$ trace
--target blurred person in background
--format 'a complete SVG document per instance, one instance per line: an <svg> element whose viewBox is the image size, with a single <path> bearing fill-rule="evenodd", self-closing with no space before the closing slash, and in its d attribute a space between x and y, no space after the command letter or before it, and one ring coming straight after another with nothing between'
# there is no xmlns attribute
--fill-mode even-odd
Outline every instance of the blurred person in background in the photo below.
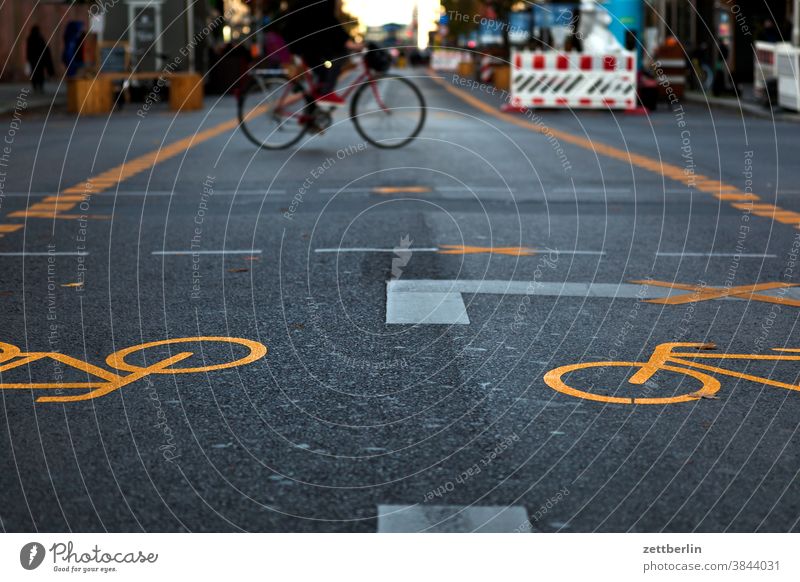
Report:
<svg viewBox="0 0 800 582"><path fill-rule="evenodd" d="M26 46L26 57L29 68L29 75L34 92L40 93L44 92L44 84L46 75L50 77L54 76L54 68L51 53L46 40L42 34L38 26L33 26L28 36Z"/></svg>
<svg viewBox="0 0 800 582"><path fill-rule="evenodd" d="M69 78L74 77L83 66L82 44L85 34L82 21L71 21L67 23L64 32L64 46L62 54L62 61L66 68L66 76Z"/></svg>

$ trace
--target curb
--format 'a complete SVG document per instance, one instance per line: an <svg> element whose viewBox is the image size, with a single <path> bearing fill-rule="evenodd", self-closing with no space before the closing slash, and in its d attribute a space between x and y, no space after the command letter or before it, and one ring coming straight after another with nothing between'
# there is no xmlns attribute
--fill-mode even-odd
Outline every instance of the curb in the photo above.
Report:
<svg viewBox="0 0 800 582"><path fill-rule="evenodd" d="M779 121L800 122L800 113L792 113L787 110L779 109L777 111L755 103L738 100L734 98L715 97L706 95L692 91L686 91L684 97L686 101L696 103L725 108L742 113L746 113L755 117Z"/></svg>

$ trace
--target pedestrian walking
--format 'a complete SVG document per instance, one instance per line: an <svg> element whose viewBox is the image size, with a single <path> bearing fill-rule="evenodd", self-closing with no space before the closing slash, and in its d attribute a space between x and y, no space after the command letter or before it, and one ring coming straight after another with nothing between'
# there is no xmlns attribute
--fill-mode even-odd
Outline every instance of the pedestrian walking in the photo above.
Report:
<svg viewBox="0 0 800 582"><path fill-rule="evenodd" d="M44 92L44 82L46 76L54 77L54 68L51 53L46 40L42 34L38 26L33 26L27 39L26 56L30 71L29 75L34 91L40 93Z"/></svg>

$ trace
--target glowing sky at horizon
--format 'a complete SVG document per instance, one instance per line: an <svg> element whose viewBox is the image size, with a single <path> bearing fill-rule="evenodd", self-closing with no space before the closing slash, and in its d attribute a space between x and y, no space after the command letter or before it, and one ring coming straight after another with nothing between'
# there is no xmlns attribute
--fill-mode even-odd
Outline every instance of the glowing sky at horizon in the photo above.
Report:
<svg viewBox="0 0 800 582"><path fill-rule="evenodd" d="M363 26L379 26L387 23L410 24L412 19L414 6L418 6L419 19L418 44L423 49L427 44L427 32L436 28L434 22L438 17L440 10L440 0L392 0L388 2L378 2L374 0L343 0L343 10L357 17Z"/></svg>
<svg viewBox="0 0 800 582"><path fill-rule="evenodd" d="M366 26L378 26L388 23L410 24L412 18L414 5L419 2L421 8L429 13L433 12L431 6L436 6L435 10L438 14L439 0L392 0L388 1L364 0L343 0L343 9L359 18L360 22Z"/></svg>

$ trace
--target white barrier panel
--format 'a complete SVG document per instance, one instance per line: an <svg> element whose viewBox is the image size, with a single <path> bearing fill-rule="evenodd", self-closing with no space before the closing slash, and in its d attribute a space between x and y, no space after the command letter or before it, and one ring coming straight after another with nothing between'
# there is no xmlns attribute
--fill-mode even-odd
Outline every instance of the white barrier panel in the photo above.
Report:
<svg viewBox="0 0 800 582"><path fill-rule="evenodd" d="M575 52L568 53L550 52L512 51L511 108L539 107L552 108L631 109L636 108L636 56L634 52L624 52L613 55L592 55Z"/></svg>
<svg viewBox="0 0 800 582"><path fill-rule="evenodd" d="M766 84L771 81L777 80L778 76L778 62L777 53L784 49L792 46L787 43L772 43L761 41L754 42L755 49L754 56L754 73L753 86L756 97L760 99L766 97Z"/></svg>
<svg viewBox="0 0 800 582"><path fill-rule="evenodd" d="M800 49L785 46L780 48L777 52L778 92L778 102L781 107L795 111L800 111Z"/></svg>
<svg viewBox="0 0 800 582"><path fill-rule="evenodd" d="M432 54L431 59L431 66L434 70L450 72L455 72L460 62L468 62L470 59L470 55L463 51L448 49L435 49Z"/></svg>

